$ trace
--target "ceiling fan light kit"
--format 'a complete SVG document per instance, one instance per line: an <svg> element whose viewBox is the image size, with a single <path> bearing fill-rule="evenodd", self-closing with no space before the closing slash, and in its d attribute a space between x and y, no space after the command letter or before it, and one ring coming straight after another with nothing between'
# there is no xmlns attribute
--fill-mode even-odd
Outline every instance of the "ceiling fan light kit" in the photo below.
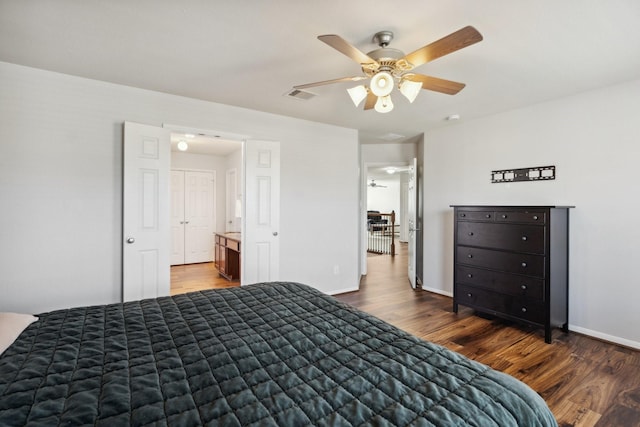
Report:
<svg viewBox="0 0 640 427"><path fill-rule="evenodd" d="M364 85L360 85L346 90L354 103L357 108L361 102L367 97L368 93L367 89Z"/></svg>
<svg viewBox="0 0 640 427"><path fill-rule="evenodd" d="M429 90L452 95L456 94L466 86L462 83L455 82L420 74L408 73L413 69L426 63L481 41L483 37L473 26L467 26L419 49L406 55L402 51L387 47L393 38L393 33L389 31L380 31L374 35L373 40L380 48L365 54L338 35L320 35L318 39L360 64L364 76L347 77L294 86L295 89L301 89L329 84L366 79L370 79L369 86L360 85L346 90L356 106L366 99L364 110L374 109L379 112L384 113L391 111L394 107L390 95L396 83L399 90L410 102L414 102L421 89Z"/></svg>
<svg viewBox="0 0 640 427"><path fill-rule="evenodd" d="M386 113L392 111L392 110L394 106L390 96L386 95L387 96L379 96L375 105L374 108L377 112L382 113Z"/></svg>
<svg viewBox="0 0 640 427"><path fill-rule="evenodd" d="M422 83L413 81L405 79L400 82L399 87L400 92L408 99L410 103L413 103L422 88Z"/></svg>

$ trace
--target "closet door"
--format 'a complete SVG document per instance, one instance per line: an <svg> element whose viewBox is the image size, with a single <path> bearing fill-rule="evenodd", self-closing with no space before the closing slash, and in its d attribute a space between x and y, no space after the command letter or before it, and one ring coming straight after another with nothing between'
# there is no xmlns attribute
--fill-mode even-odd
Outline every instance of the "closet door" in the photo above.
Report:
<svg viewBox="0 0 640 427"><path fill-rule="evenodd" d="M209 262L213 260L213 218L214 196L214 178L212 172L199 172L185 171L184 176L184 216L185 220L184 253L184 263L188 264L192 263Z"/></svg>
<svg viewBox="0 0 640 427"><path fill-rule="evenodd" d="M178 265L213 261L213 254L212 250L213 242L214 207L214 174L210 172L199 172L172 170L171 175L171 213L170 217L171 237L171 265Z"/></svg>
<svg viewBox="0 0 640 427"><path fill-rule="evenodd" d="M170 222L171 244L170 261L171 265L180 265L185 263L185 228L184 223L185 219L184 190L184 186L185 176L184 171L178 171L172 170L170 178Z"/></svg>

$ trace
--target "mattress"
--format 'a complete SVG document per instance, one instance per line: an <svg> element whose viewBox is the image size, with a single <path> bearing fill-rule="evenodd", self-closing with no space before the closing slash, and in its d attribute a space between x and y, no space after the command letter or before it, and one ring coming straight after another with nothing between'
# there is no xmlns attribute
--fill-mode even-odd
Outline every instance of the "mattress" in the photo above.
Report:
<svg viewBox="0 0 640 427"><path fill-rule="evenodd" d="M278 282L215 290L124 303L68 309L44 313L0 357L0 426L44 425L80 425L113 426L125 425L184 426L216 425L233 426L294 426L311 425L334 426L370 425L477 426L556 426L556 421L542 398L524 383L438 345L417 338L381 320L342 303L304 284Z"/></svg>

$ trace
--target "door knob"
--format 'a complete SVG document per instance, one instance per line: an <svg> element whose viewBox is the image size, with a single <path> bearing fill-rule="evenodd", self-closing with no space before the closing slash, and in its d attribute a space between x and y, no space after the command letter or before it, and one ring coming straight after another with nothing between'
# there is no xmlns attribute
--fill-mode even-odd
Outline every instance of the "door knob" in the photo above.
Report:
<svg viewBox="0 0 640 427"><path fill-rule="evenodd" d="M274 236L278 236L278 232L273 232L272 235Z"/></svg>
<svg viewBox="0 0 640 427"><path fill-rule="evenodd" d="M135 239L132 237L128 237L130 238L127 238L126 242L129 244L131 244L135 242Z"/></svg>

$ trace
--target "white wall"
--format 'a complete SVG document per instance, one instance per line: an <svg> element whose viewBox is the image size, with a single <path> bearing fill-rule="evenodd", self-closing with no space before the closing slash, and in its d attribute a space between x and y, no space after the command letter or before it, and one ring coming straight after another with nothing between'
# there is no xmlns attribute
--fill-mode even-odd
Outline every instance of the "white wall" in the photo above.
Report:
<svg viewBox="0 0 640 427"><path fill-rule="evenodd" d="M362 144L361 149L361 154L363 165L370 164L409 164L416 155L416 141L412 140L408 142L398 143L372 144Z"/></svg>
<svg viewBox="0 0 640 427"><path fill-rule="evenodd" d="M633 221L635 211L640 213L640 201L636 184L638 162L640 158L640 129L637 118L640 108L640 79L631 82L440 129L425 132L424 249L424 288L451 294L453 277L453 214L449 204L575 205L570 214L570 294L569 317L570 329L634 347L640 348L640 311L637 306L640 296L637 243L640 239L640 229ZM490 170L546 165L555 165L557 177L555 181L490 184Z"/></svg>
<svg viewBox="0 0 640 427"><path fill-rule="evenodd" d="M164 123L243 134L259 139L281 141L281 279L301 280L329 293L348 288L356 288L358 283L358 230L359 164L357 131L187 98L69 76L0 62L0 310L38 312L65 307L121 301L122 191L122 125L125 120L160 126Z"/></svg>
<svg viewBox="0 0 640 427"><path fill-rule="evenodd" d="M391 211L395 211L397 215L396 222L399 223L400 214L401 210L400 205L400 180L401 174L399 173L385 177L376 178L375 182L378 187L367 187L367 210L377 210L383 213L390 213ZM371 179L367 180L370 184Z"/></svg>

